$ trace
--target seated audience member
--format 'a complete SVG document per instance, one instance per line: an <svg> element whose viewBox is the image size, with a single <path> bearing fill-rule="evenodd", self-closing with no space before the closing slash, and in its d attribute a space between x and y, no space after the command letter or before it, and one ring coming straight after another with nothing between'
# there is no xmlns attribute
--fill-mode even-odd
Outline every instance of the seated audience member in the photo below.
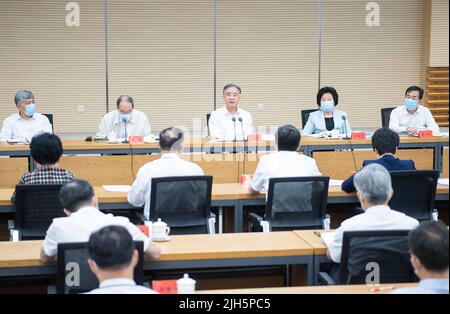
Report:
<svg viewBox="0 0 450 314"><path fill-rule="evenodd" d="M409 243L411 255L411 262L416 273L420 279L419 285L415 287L410 287L398 289L393 293L400 294L449 294L449 230L445 225L439 222L431 221L426 221L410 232L410 238Z"/></svg>
<svg viewBox="0 0 450 314"><path fill-rule="evenodd" d="M88 263L91 270L96 276L100 283L99 288L92 290L89 294L155 294L156 292L143 286L137 285L133 279L134 271L139 259L139 253L135 248L135 244L130 234L127 229L121 226L106 226L91 234L88 245L89 258Z"/></svg>
<svg viewBox="0 0 450 314"><path fill-rule="evenodd" d="M57 135L49 133L43 133L33 137L30 146L30 153L32 158L35 162L36 166L36 170L24 174L19 181L18 184L62 184L75 179L74 175L68 171L60 168L59 161L63 153L63 148L61 140ZM11 198L12 203L15 203L16 198L15 191Z"/></svg>
<svg viewBox="0 0 450 314"><path fill-rule="evenodd" d="M371 140L373 149L379 156L379 158L375 160L365 160L362 167L375 163L382 165L389 171L416 170L415 165L413 160L399 160L395 155L400 142L399 135L395 132L388 128L381 128L374 133ZM353 183L354 179L354 175L352 175L342 183L342 190L348 193L356 191Z"/></svg>
<svg viewBox="0 0 450 314"><path fill-rule="evenodd" d="M151 182L152 178L179 176L200 176L204 175L203 170L196 164L182 159L181 156L183 149L183 145L184 135L181 129L171 127L162 131L159 136L159 144L161 151L161 157L157 160L148 163L142 166L139 170L136 178L128 194L128 202L134 206L140 207L145 205L144 212L146 219L149 219L149 215L151 188Z"/></svg>
<svg viewBox="0 0 450 314"><path fill-rule="evenodd" d="M47 231L47 233L41 251L41 257L44 262L50 262L56 259L58 243L77 242L87 242L91 234L104 226L117 225L125 227L132 236L135 241L144 241L144 250L147 257L151 259L157 259L160 255L160 250L142 232L125 217L116 217L110 214L104 214L98 208L98 203L93 188L87 181L81 180L75 180L65 184L61 189L59 196L60 201L67 217L55 218Z"/></svg>
<svg viewBox="0 0 450 314"><path fill-rule="evenodd" d="M419 224L417 220L402 213L393 210L387 205L393 194L390 174L384 167L378 164L370 164L363 168L355 175L354 182L356 189L358 199L364 212L361 214L348 219L342 222L341 226L336 230L333 241L329 245L327 255L336 263L340 263L343 237L343 233L347 231L386 230L410 230L414 228Z"/></svg>
<svg viewBox="0 0 450 314"><path fill-rule="evenodd" d="M416 135L421 128L426 128L439 133L439 127L436 123L429 109L422 105L421 102L423 98L424 92L423 88L416 86L411 86L406 90L405 95L404 104L396 108L391 112L389 126L392 129L397 132L407 132Z"/></svg>
<svg viewBox="0 0 450 314"><path fill-rule="evenodd" d="M301 136L297 128L291 125L282 125L277 131L275 135L275 144L277 148L276 152L262 156L255 171L252 181L249 187L249 193L254 194L264 190L267 191L269 179L275 177L289 177L312 176L320 176L321 174L313 158L297 153L300 146Z"/></svg>
<svg viewBox="0 0 450 314"><path fill-rule="evenodd" d="M308 120L302 132L303 135L308 135L317 134L328 131L338 130L340 134L351 134L351 129L346 112L335 108L338 104L338 100L339 100L337 91L332 87L323 87L318 92L316 101L320 110L310 113ZM346 116L345 120L341 117Z"/></svg>
<svg viewBox="0 0 450 314"><path fill-rule="evenodd" d="M238 85L230 83L223 88L223 99L225 103L225 106L211 113L209 123L210 137L225 141L231 141L235 139L239 141L247 139L248 135L252 134L252 117L250 113L238 107L241 96L241 89Z"/></svg>
<svg viewBox="0 0 450 314"><path fill-rule="evenodd" d="M41 114L36 111L36 107L34 95L29 90L21 90L16 93L14 99L18 112L13 114L4 120L0 135L0 140L13 140L18 139L30 141L34 135L44 132L52 133L52 127L48 119L45 115Z"/></svg>
<svg viewBox="0 0 450 314"><path fill-rule="evenodd" d="M147 116L142 112L134 109L134 101L131 96L123 95L118 98L116 103L117 107L117 110L112 111L104 115L99 125L96 137L101 138L109 137L108 136L110 132L115 132L118 138L125 138L125 128L126 130L127 136L147 136L151 135L151 128Z"/></svg>

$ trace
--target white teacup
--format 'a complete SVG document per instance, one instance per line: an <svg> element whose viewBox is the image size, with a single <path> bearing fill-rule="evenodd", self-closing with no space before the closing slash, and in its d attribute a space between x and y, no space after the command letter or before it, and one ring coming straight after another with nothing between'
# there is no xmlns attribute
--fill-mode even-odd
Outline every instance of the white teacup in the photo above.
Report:
<svg viewBox="0 0 450 314"><path fill-rule="evenodd" d="M191 278L189 278L188 274L184 274L183 278L177 280L177 293L180 294L193 294L195 293L195 289L196 281Z"/></svg>
<svg viewBox="0 0 450 314"><path fill-rule="evenodd" d="M108 135L108 140L111 142L116 142L117 140L117 135L116 133L112 131L112 133L111 131Z"/></svg>
<svg viewBox="0 0 450 314"><path fill-rule="evenodd" d="M152 225L152 229L151 236L153 239L159 239L164 240L162 239L167 239L170 232L170 228L166 223L162 222L160 218L158 218L158 221L153 223Z"/></svg>

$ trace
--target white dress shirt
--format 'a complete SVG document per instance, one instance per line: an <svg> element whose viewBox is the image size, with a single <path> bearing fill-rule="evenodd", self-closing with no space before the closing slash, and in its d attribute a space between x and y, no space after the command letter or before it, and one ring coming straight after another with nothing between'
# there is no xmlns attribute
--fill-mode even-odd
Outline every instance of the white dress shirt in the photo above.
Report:
<svg viewBox="0 0 450 314"><path fill-rule="evenodd" d="M57 256L57 243L78 242L88 242L91 234L105 226L114 225L119 225L125 227L129 232L135 241L143 241L144 247L144 252L147 250L150 240L133 224L126 217L116 217L110 214L104 214L99 209L92 207L84 207L73 213L69 216L60 218L55 218L47 231L43 245L44 251L47 256Z"/></svg>
<svg viewBox="0 0 450 314"><path fill-rule="evenodd" d="M118 138L125 138L125 123L120 120L120 113L117 109L104 115L99 125L98 131L95 137L107 137L110 132L114 131L117 135ZM151 129L149 121L147 117L143 112L133 109L131 119L127 125L127 136L147 136L151 135Z"/></svg>
<svg viewBox="0 0 450 314"><path fill-rule="evenodd" d="M149 216L151 185L151 179L154 178L178 176L200 176L205 175L203 171L197 164L183 160L178 154L172 153L167 153L162 155L160 159L147 163L139 169L137 176L128 194L128 202L134 206L139 207L145 205L144 210L144 214L148 220Z"/></svg>
<svg viewBox="0 0 450 314"><path fill-rule="evenodd" d="M320 176L321 174L314 159L296 152L288 151L279 151L262 156L255 171L252 181L251 186L254 191L267 191L268 187L268 182L270 178L279 177L290 177L313 176Z"/></svg>
<svg viewBox="0 0 450 314"><path fill-rule="evenodd" d="M30 119L26 120L22 118L19 113L15 113L4 120L2 129L0 135L0 140L22 139L26 139L30 140L35 135L44 132L52 133L52 127L47 117L39 113L35 113Z"/></svg>
<svg viewBox="0 0 450 314"><path fill-rule="evenodd" d="M333 239L328 248L332 259L335 263L340 263L343 238L343 233L346 231L357 231L380 230L411 230L418 226L419 222L415 219L397 211L392 210L389 206L379 205L367 209L364 213L357 215L342 222L341 226L336 231Z"/></svg>
<svg viewBox="0 0 450 314"><path fill-rule="evenodd" d="M100 283L99 288L92 290L86 294L158 294L155 291L150 289L143 286L137 285L132 279L124 278L116 278L112 279L105 280Z"/></svg>
<svg viewBox="0 0 450 314"><path fill-rule="evenodd" d="M449 278L445 278L441 279L437 278L435 279L424 279L419 282L418 286L401 288L393 291L393 294L449 294Z"/></svg>
<svg viewBox="0 0 450 314"><path fill-rule="evenodd" d="M210 136L219 140L224 141L231 141L235 139L240 140L248 139L247 138L248 135L252 134L253 125L252 124L252 118L250 113L240 108L238 108L237 112L233 115L229 112L225 106L213 112L212 112L209 120L209 124ZM235 123L231 120L234 116L236 119ZM238 121L239 117L242 117L242 122Z"/></svg>
<svg viewBox="0 0 450 314"><path fill-rule="evenodd" d="M418 106L418 108L414 114L409 113L404 105L402 105L394 109L391 113L390 117L389 128L397 132L406 132L408 127L412 127L418 129L422 128L426 128L431 130L437 132L439 131L439 127L436 123L429 109L421 105Z"/></svg>

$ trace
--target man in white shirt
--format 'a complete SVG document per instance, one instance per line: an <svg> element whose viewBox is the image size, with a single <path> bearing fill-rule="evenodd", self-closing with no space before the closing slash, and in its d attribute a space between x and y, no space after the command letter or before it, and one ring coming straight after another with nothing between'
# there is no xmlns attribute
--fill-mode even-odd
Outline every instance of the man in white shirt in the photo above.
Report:
<svg viewBox="0 0 450 314"><path fill-rule="evenodd" d="M107 226L95 232L89 237L88 248L89 255L88 264L91 270L96 276L100 283L99 288L90 291L89 294L155 294L156 292L143 286L137 285L133 279L134 270L139 261L139 253L135 248L135 244L131 236L126 228L119 226Z"/></svg>
<svg viewBox="0 0 450 314"><path fill-rule="evenodd" d="M406 132L417 136L419 129L428 129L439 133L439 127L436 123L429 109L420 104L424 94L423 88L416 86L411 86L406 90L405 95L404 105L397 107L391 112L389 126L392 129L397 132Z"/></svg>
<svg viewBox="0 0 450 314"><path fill-rule="evenodd" d="M443 223L434 221L428 221L422 223L410 233L409 239L409 243L411 255L411 262L416 273L420 279L419 286L403 288L394 291L394 294L449 294L449 230Z"/></svg>
<svg viewBox="0 0 450 314"><path fill-rule="evenodd" d="M314 159L299 153L298 150L300 146L301 136L297 128L291 125L282 125L277 131L275 135L275 144L277 148L277 152L262 156L255 171L251 184L249 187L249 193L254 194L263 191L267 191L269 179L275 177L288 177L311 176L320 176L321 174Z"/></svg>
<svg viewBox="0 0 450 314"><path fill-rule="evenodd" d="M390 175L386 168L378 164L369 164L356 173L354 179L354 183L357 193L357 197L361 204L364 213L352 217L344 221L336 231L333 239L329 245L327 255L336 263L340 263L343 238L343 233L347 231L386 230L410 230L416 227L419 223L417 220L408 216L403 213L392 210L388 205L388 203L392 196L393 192Z"/></svg>
<svg viewBox="0 0 450 314"><path fill-rule="evenodd" d="M34 135L45 132L49 133L53 133L51 125L47 117L37 112L36 111L35 98L31 91L26 90L22 90L17 92L14 99L18 112L5 119L0 134L0 140L16 140L31 141L31 139Z"/></svg>
<svg viewBox="0 0 450 314"><path fill-rule="evenodd" d="M150 204L151 186L152 178L179 176L200 176L205 175L203 171L197 164L183 160L181 156L183 149L183 141L184 137L182 129L170 127L162 131L159 136L159 144L161 152L161 158L152 162L147 163L139 169L137 176L128 194L128 202L134 206L140 207L145 204L144 213L146 219L149 219Z"/></svg>
<svg viewBox="0 0 450 314"><path fill-rule="evenodd" d="M59 218L55 218L47 231L41 251L41 259L45 262L50 262L56 260L58 243L77 242L87 242L91 234L104 226L117 225L125 227L132 236L135 241L144 241L144 250L147 258L152 259L158 259L160 255L160 249L151 242L147 236L143 233L125 217L115 217L110 214L104 214L98 208L98 203L94 193L93 187L86 181L82 180L75 180L63 185L60 191L59 198L62 206L67 217Z"/></svg>
<svg viewBox="0 0 450 314"><path fill-rule="evenodd" d="M127 95L118 96L117 102L116 100L117 109L104 115L99 125L98 131L96 135L97 138L107 138L111 132L116 133L117 138L125 139L125 137L132 136L143 136L145 137L151 135L151 129L149 121L146 115L142 112L134 109L134 101L132 97Z"/></svg>
<svg viewBox="0 0 450 314"><path fill-rule="evenodd" d="M230 141L237 140L239 141L246 140L248 135L252 134L252 118L250 113L238 107L241 96L241 88L235 84L227 84L223 89L223 98L226 106L212 112L209 121L209 129L211 137L223 141Z"/></svg>

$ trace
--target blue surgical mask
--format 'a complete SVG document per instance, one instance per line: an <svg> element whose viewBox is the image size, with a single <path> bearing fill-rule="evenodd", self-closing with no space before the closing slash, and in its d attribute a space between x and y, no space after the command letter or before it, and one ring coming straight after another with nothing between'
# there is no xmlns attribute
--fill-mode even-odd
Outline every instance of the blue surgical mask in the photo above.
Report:
<svg viewBox="0 0 450 314"><path fill-rule="evenodd" d="M32 104L29 104L25 106L25 114L30 117L32 117L36 112L36 106L33 102Z"/></svg>
<svg viewBox="0 0 450 314"><path fill-rule="evenodd" d="M130 122L131 120L131 118L132 114L130 113L128 114L120 114L120 120L124 122Z"/></svg>
<svg viewBox="0 0 450 314"><path fill-rule="evenodd" d="M407 110L413 110L417 109L418 105L418 102L416 100L405 98L404 104Z"/></svg>
<svg viewBox="0 0 450 314"><path fill-rule="evenodd" d="M329 112L333 111L334 106L334 102L332 101L322 101L321 104L320 109L324 112Z"/></svg>

